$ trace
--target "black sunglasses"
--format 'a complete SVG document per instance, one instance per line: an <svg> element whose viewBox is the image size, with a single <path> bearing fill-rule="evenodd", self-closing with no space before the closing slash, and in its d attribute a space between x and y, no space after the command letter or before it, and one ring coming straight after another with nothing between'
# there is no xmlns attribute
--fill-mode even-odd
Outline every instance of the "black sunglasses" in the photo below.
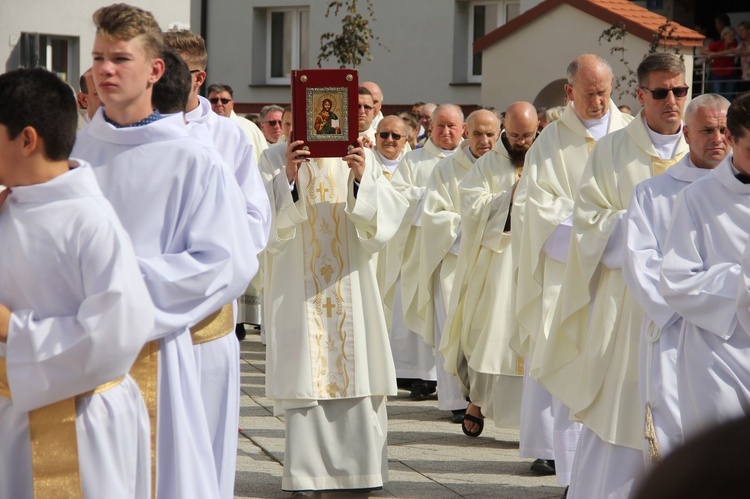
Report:
<svg viewBox="0 0 750 499"><path fill-rule="evenodd" d="M669 89L663 88L649 89L645 87L641 87L642 89L650 92L654 100L664 100L671 91L675 98L681 98L686 96L690 87L684 86L681 87L676 87Z"/></svg>
<svg viewBox="0 0 750 499"><path fill-rule="evenodd" d="M403 135L391 132L379 132L378 134L380 138L384 139L388 139L389 136L392 136L394 140L398 141L399 140L403 137Z"/></svg>
<svg viewBox="0 0 750 499"><path fill-rule="evenodd" d="M262 122L268 124L273 127L276 126L282 126L282 121L280 120L269 120Z"/></svg>
<svg viewBox="0 0 750 499"><path fill-rule="evenodd" d="M220 100L222 104L225 105L232 101L232 99L213 97L215 98L210 98L209 101L210 103L215 105L216 104L217 104Z"/></svg>

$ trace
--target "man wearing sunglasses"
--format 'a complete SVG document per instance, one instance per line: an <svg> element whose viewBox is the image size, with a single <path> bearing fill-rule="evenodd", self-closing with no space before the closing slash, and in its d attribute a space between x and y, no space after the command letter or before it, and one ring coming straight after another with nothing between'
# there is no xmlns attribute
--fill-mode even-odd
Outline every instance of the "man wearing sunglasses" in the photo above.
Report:
<svg viewBox="0 0 750 499"><path fill-rule="evenodd" d="M267 147L267 143L261 131L256 124L249 120L238 116L234 111L233 89L230 85L219 83L213 83L207 88L208 99L211 104L212 109L216 114L230 118L240 125L250 140L254 148L258 161L263 150Z"/></svg>
<svg viewBox="0 0 750 499"><path fill-rule="evenodd" d="M276 105L266 105L261 110L260 117L261 123L260 128L264 135L268 145L276 144L284 134L282 125L283 121L283 113L284 109L280 106Z"/></svg>
<svg viewBox="0 0 750 499"><path fill-rule="evenodd" d="M399 116L392 115L384 118L378 123L375 139L374 155L377 162L381 167L383 173L389 180L403 156L407 139L406 124Z"/></svg>
<svg viewBox="0 0 750 499"><path fill-rule="evenodd" d="M583 423L572 473L569 498L627 497L633 485L644 474L642 421L639 398L638 373L638 350L643 311L624 283L622 273L625 245L624 217L636 184L663 172L681 159L688 149L682 135L682 114L688 91L685 81L685 67L679 57L670 53L656 53L645 57L638 67L638 99L643 108L628 126L601 139L592 151L583 173L574 206L571 244L560 295L553 319L553 327L560 328L547 346L556 352L554 362L539 380L571 410L571 414Z"/></svg>

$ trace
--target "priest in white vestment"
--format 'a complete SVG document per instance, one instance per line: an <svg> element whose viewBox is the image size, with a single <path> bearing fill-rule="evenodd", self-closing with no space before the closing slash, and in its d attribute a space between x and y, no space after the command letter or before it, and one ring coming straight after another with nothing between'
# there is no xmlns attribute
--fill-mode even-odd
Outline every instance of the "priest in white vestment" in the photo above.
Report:
<svg viewBox="0 0 750 499"><path fill-rule="evenodd" d="M556 305L553 328L538 380L554 395L570 408L572 416L584 423L573 466L569 496L574 499L596 497L627 497L644 470L642 454L642 428L638 384L638 347L643 310L625 286L621 270L625 253L624 216L637 183L664 172L688 151L682 135L681 117L688 90L684 78L685 68L679 57L669 53L647 55L638 67L638 96L643 108L629 125L600 139L592 151L584 170L574 206L571 242L560 295Z"/></svg>
<svg viewBox="0 0 750 499"><path fill-rule="evenodd" d="M244 131L251 143L256 157L256 161L259 161L262 151L268 147L268 143L259 127L251 121L236 114L234 110L233 90L230 85L218 83L213 83L206 89L207 99L211 105L211 109L218 115L229 118L239 125ZM205 73L202 77L196 76L196 80L205 81ZM197 49L200 54L205 54L205 46L203 50ZM199 75L200 71L195 72L191 74ZM191 105L191 110L195 107Z"/></svg>
<svg viewBox="0 0 750 499"><path fill-rule="evenodd" d="M269 319L267 326L267 396L273 400L277 414L285 414L286 438L282 489L289 491L380 488L387 479L387 425L385 397L396 394L395 374L372 256L394 235L409 205L392 187L373 160L371 152L359 145L343 158L308 158L309 152L301 149L303 141L294 141L285 148L272 146L262 154L261 165L274 211L269 253L272 257L266 294Z"/></svg>
<svg viewBox="0 0 750 499"><path fill-rule="evenodd" d="M510 225L511 206L523 159L514 161L511 156L518 159L526 149L524 142L536 135L538 121L535 109L528 103L513 103L506 112L506 130L491 150L478 159L459 185L462 238L447 315L446 326L441 339L440 351L445 356L445 371L456 376L463 393L470 401L463 430L469 436L478 436L482 431L484 417L490 418L499 427L519 427L523 361L510 347L510 339L518 326L512 313L513 283ZM512 143L505 137L506 132L516 137Z"/></svg>
<svg viewBox="0 0 750 499"><path fill-rule="evenodd" d="M466 120L466 133L468 137L454 154L438 162L427 181L422 218L422 231L419 272L418 303L418 313L425 323L423 340L435 350L436 374L437 378L439 409L452 411L458 417L467 409L466 395L462 394L456 379L444 371L444 360L439 348L447 314L461 242L461 207L459 184L477 160L494 147L499 134L499 119L492 111L478 110L469 115Z"/></svg>
<svg viewBox="0 0 750 499"><path fill-rule="evenodd" d="M68 86L45 69L19 69L0 76L0 183L10 187L0 193L0 399L0 498L60 497L108 497L130 499L148 497L151 491L149 428L148 413L137 385L128 373L154 323L154 309L139 270L132 243L97 184L90 165L67 158L74 144L78 112Z"/></svg>
<svg viewBox="0 0 750 499"><path fill-rule="evenodd" d="M567 259L574 201L584 166L596 141L608 133L622 128L632 120L631 116L622 114L610 97L613 75L608 63L598 56L585 54L572 61L567 70L568 83L565 87L569 103L560 119L549 124L529 149L521 181L514 200L513 223L520 226L512 232L514 259L517 264L516 313L519 324L518 337L512 340L513 347L525 358L525 368L531 377L525 377L523 408L536 399L538 409L548 410L553 421L538 428L536 437L530 436L538 441L537 458L549 450L545 441L551 439L558 485L568 485L581 423L570 421L568 408L535 381L546 355L547 341L550 334L551 318L559 292Z"/></svg>
<svg viewBox="0 0 750 499"><path fill-rule="evenodd" d="M391 184L409 201L409 208L397 235L387 244L384 283L382 290L386 316L391 315L390 338L398 378L417 379L412 389L411 398L425 398L433 388L436 377L436 365L432 345L424 342L425 322L418 312L419 271L422 230L421 218L427 181L437 163L458 150L465 129L463 113L459 107L451 104L444 104L436 108L433 114L433 137L425 143L424 147L406 154L391 178Z"/></svg>
<svg viewBox="0 0 750 499"><path fill-rule="evenodd" d="M727 138L733 151L708 175L684 189L677 198L665 245L660 287L666 301L684 320L681 338L678 345L677 376L679 402L685 439L725 422L748 414L750 405L750 324L747 320L747 284L744 264L750 230L750 95L746 94L732 101L727 113Z"/></svg>
<svg viewBox="0 0 750 499"><path fill-rule="evenodd" d="M133 241L148 288L157 309L156 326L148 338L159 342L147 345L147 350L154 354L146 359L158 358L158 386L152 384L157 373L151 370L144 380L157 389L158 407L150 408L150 417L155 418L157 494L163 497L218 497L219 489L205 409L201 398L199 374L189 328L241 295L257 267L257 262L241 256L262 235L251 233L247 215L247 205L235 178L219 159L189 137L182 114L161 118L158 112L151 112L151 86L161 74L164 62L141 48L139 64L151 69L151 74L113 74L112 67L116 44L131 44L140 48L140 40L118 40L122 35L97 33L95 44L94 79L108 113L98 112L90 125L79 136L74 153L90 162L104 194L112 204ZM116 16L123 6L112 6L97 11L105 24L98 30L120 29L127 21ZM176 428L190 428L189 432L176 433ZM214 360L226 359L227 355L217 355Z"/></svg>
<svg viewBox="0 0 750 499"><path fill-rule="evenodd" d="M672 216L675 200L680 191L693 182L705 176L723 160L729 149L725 138L726 114L730 102L716 94L704 94L691 101L686 108L683 132L690 151L682 160L668 169L666 173L638 184L628 209L626 234L627 252L623 268L623 278L630 291L644 310L645 314L640 336L639 373L642 421L647 421L644 431L644 457L649 465L684 443L677 386L677 358L683 320L665 301L659 288L659 278L666 238Z"/></svg>

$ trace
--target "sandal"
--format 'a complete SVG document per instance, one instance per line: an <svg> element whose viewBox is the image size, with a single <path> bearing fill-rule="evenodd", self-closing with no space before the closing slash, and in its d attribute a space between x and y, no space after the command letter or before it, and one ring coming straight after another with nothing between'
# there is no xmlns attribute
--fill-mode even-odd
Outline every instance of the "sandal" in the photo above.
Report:
<svg viewBox="0 0 750 499"><path fill-rule="evenodd" d="M473 432L470 432L466 427L464 423L462 423L462 431L466 436L474 438L480 436L483 430L484 424L484 418L477 417L468 413L464 414L464 422L467 421L472 422L480 426L479 428Z"/></svg>

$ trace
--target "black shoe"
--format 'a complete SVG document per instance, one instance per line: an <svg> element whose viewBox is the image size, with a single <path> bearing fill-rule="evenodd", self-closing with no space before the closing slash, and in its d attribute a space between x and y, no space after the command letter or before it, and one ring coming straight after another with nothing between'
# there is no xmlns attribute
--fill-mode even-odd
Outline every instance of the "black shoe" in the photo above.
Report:
<svg viewBox="0 0 750 499"><path fill-rule="evenodd" d="M436 386L430 386L429 382L421 380L415 382L412 386L411 392L409 396L410 399L420 401L427 400L430 396L436 392Z"/></svg>
<svg viewBox="0 0 750 499"><path fill-rule="evenodd" d="M401 390L406 390L410 391L411 390L414 383L420 380L418 380L411 378L397 378L397 388Z"/></svg>
<svg viewBox="0 0 750 499"><path fill-rule="evenodd" d="M466 413L465 409L461 410L452 410L452 412L451 423L456 424L462 424Z"/></svg>
<svg viewBox="0 0 750 499"><path fill-rule="evenodd" d="M556 473L554 460L536 459L532 464L530 468L533 471L541 475L553 475Z"/></svg>
<svg viewBox="0 0 750 499"><path fill-rule="evenodd" d="M240 323L238 323L235 328L235 332L237 337L239 341L243 340L246 336L246 332L244 324Z"/></svg>

